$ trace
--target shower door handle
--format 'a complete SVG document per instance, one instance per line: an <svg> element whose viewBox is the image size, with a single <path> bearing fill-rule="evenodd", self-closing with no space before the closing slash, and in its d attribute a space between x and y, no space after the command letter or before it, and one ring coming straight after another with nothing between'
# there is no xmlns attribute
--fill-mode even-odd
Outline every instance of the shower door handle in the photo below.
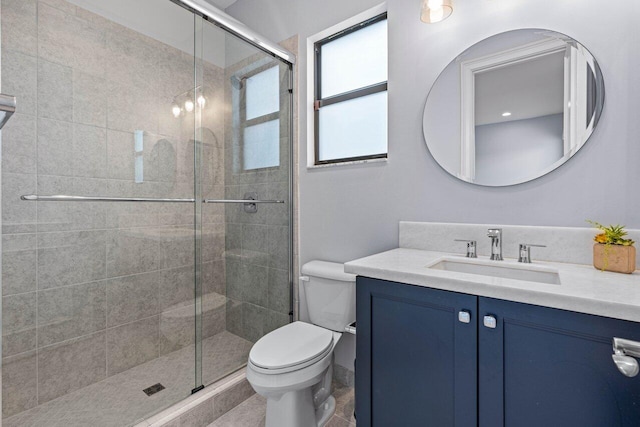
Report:
<svg viewBox="0 0 640 427"><path fill-rule="evenodd" d="M83 201L90 202L146 202L185 203L194 203L196 200L192 198L140 198L114 197L90 196L54 195L42 195L31 194L19 196L22 201L47 201L70 202L79 202ZM202 201L205 203L235 203L253 205L261 203L269 203L284 204L285 200L256 200L250 199L206 199Z"/></svg>
<svg viewBox="0 0 640 427"><path fill-rule="evenodd" d="M282 204L286 202L283 200L265 200L243 199L204 199L204 203L210 204L218 203L222 204L223 203L227 203L250 204L266 204L270 203L275 204Z"/></svg>
<svg viewBox="0 0 640 427"><path fill-rule="evenodd" d="M286 202L283 200L264 200L258 199L258 192L248 192L243 195L243 199L206 199L202 202L207 203L232 203L243 204L243 208L245 213L256 213L258 209L258 204L283 204Z"/></svg>
<svg viewBox="0 0 640 427"><path fill-rule="evenodd" d="M159 203L194 203L196 199L188 198L183 199L179 198L138 198L116 197L88 196L56 195L41 195L32 194L19 196L22 201L46 201L69 202L141 202L148 203L152 202Z"/></svg>
<svg viewBox="0 0 640 427"><path fill-rule="evenodd" d="M111 197L89 196L71 196L62 194L48 195L27 194L20 196L20 200L31 202L41 201L42 202L129 202L152 203L195 203L197 199L162 199L142 197ZM257 196L247 196L243 199L205 199L201 201L204 203L235 203L242 204L246 213L254 213L258 212L258 203L284 203L284 200L263 200L257 199Z"/></svg>
<svg viewBox="0 0 640 427"><path fill-rule="evenodd" d="M247 193L244 195L244 199L205 199L203 203L222 203L220 204L229 203L234 204L232 203L242 204L245 213L256 213L258 210L258 204L282 204L286 202L283 200L262 200L257 198L257 193L253 192L251 193Z"/></svg>

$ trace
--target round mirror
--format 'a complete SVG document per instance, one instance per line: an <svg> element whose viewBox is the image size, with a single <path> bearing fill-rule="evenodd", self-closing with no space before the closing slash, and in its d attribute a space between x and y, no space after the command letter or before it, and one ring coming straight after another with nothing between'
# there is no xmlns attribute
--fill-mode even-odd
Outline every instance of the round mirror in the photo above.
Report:
<svg viewBox="0 0 640 427"><path fill-rule="evenodd" d="M594 58L583 45L563 34L543 29L523 29L503 33L490 37L472 46L454 59L441 73L429 93L424 111L423 126L426 143L435 160L450 174L464 181L484 186L506 186L530 181L552 171L568 160L584 145L597 125L604 104L604 84L600 69Z"/></svg>

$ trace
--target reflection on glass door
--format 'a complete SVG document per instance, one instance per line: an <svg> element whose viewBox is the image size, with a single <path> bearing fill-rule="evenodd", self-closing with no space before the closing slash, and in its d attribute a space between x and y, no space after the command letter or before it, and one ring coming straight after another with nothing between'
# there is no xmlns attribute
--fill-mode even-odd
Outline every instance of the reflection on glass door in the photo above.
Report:
<svg viewBox="0 0 640 427"><path fill-rule="evenodd" d="M3 312L2 335L3 426L46 425L130 425L190 395L194 385L194 286L196 282L194 232L194 148L196 140L194 118L198 112L181 97L194 95L194 14L170 2L145 1L156 17L167 18L150 23L148 13L137 14L136 10L118 11L110 2L81 2L96 7L90 11L71 2L61 1L9 1L2 4L2 86L18 98L18 111L3 131L2 181L3 185ZM48 201L46 195L83 196L118 201ZM20 201L20 195L37 195L40 201Z"/></svg>
<svg viewBox="0 0 640 427"><path fill-rule="evenodd" d="M251 345L265 334L290 321L291 241L290 198L291 175L291 66L224 32L205 21L203 31L204 92L216 93L214 104L202 111L202 187L204 199L229 200L254 199L284 202L247 205L235 203L204 204L202 212L203 270L202 295L202 375L204 384L209 384L246 365ZM217 55L214 46L225 46L224 55Z"/></svg>
<svg viewBox="0 0 640 427"><path fill-rule="evenodd" d="M111 3L94 0L49 1L8 1L2 3L2 88L18 97L18 110L2 131L3 255L2 300L2 425L7 426L42 425L131 425L189 396L192 392L245 366L251 344L268 332L289 321L291 269L291 66L228 34L171 1L136 0L137 7L124 12Z"/></svg>

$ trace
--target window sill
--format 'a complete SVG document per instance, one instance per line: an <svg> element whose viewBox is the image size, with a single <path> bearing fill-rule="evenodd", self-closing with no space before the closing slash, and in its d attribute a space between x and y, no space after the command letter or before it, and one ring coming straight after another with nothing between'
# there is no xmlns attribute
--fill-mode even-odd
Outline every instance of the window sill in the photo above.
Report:
<svg viewBox="0 0 640 427"><path fill-rule="evenodd" d="M377 158L375 159L371 159L351 161L340 162L336 163L332 163L316 165L307 165L307 169L320 169L336 167L345 166L358 165L374 163L387 163L389 158Z"/></svg>

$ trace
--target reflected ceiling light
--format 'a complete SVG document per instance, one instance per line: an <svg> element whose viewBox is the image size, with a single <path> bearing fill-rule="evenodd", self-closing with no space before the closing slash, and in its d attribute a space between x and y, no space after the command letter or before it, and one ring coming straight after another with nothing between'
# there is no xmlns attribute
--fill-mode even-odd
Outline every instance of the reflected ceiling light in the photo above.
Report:
<svg viewBox="0 0 640 427"><path fill-rule="evenodd" d="M447 18L452 14L453 10L452 4L454 0L422 0L421 16L421 20L426 23L436 23L441 21Z"/></svg>
<svg viewBox="0 0 640 427"><path fill-rule="evenodd" d="M181 109L178 105L174 103L172 107L172 114L173 114L175 118L179 117L181 113Z"/></svg>
<svg viewBox="0 0 640 427"><path fill-rule="evenodd" d="M503 114L502 112L502 117L508 117L512 115L512 113L510 112L504 112Z"/></svg>
<svg viewBox="0 0 640 427"><path fill-rule="evenodd" d="M171 107L171 111L176 119L182 116L186 113L192 113L204 109L207 102L203 86L197 86L174 97ZM198 107L198 110L195 108Z"/></svg>

